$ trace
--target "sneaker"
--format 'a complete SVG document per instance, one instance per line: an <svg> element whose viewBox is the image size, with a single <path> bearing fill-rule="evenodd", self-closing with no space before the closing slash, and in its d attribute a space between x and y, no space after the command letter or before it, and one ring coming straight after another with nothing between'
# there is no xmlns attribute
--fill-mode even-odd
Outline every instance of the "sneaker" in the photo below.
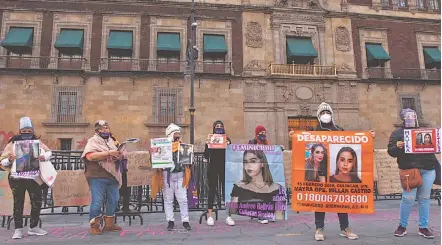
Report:
<svg viewBox="0 0 442 245"><path fill-rule="evenodd" d="M23 229L19 228L20 229L15 229L14 233L13 234L12 239L19 239L23 238Z"/></svg>
<svg viewBox="0 0 442 245"><path fill-rule="evenodd" d="M207 220L207 225L210 226L214 226L214 219L211 217L210 216Z"/></svg>
<svg viewBox="0 0 442 245"><path fill-rule="evenodd" d="M394 233L394 236L401 237L402 237L407 234L406 229L405 227L400 226L399 225L397 229Z"/></svg>
<svg viewBox="0 0 442 245"><path fill-rule="evenodd" d="M230 226L234 226L235 224L234 220L230 217L230 216L226 218L226 224L228 224Z"/></svg>
<svg viewBox="0 0 442 245"><path fill-rule="evenodd" d="M167 229L168 231L172 231L174 228L174 222L173 221L169 221L168 224Z"/></svg>
<svg viewBox="0 0 442 245"><path fill-rule="evenodd" d="M346 237L351 240L353 240L358 239L358 235L356 235L356 234L352 232L350 228L347 228L343 230L342 229L340 235L344 237Z"/></svg>
<svg viewBox="0 0 442 245"><path fill-rule="evenodd" d="M183 222L183 227L188 231L192 230L191 229L191 227L189 223L190 222Z"/></svg>
<svg viewBox="0 0 442 245"><path fill-rule="evenodd" d="M36 236L42 236L47 235L47 232L44 230L38 227L33 227L35 228L30 228L28 231L28 235L31 236L35 235Z"/></svg>
<svg viewBox="0 0 442 245"><path fill-rule="evenodd" d="M419 230L418 234L424 237L425 238L432 239L434 238L434 234L427 228L419 228Z"/></svg>
<svg viewBox="0 0 442 245"><path fill-rule="evenodd" d="M315 236L315 240L318 241L323 241L324 239L324 228L318 228L317 230L316 228Z"/></svg>
<svg viewBox="0 0 442 245"><path fill-rule="evenodd" d="M264 219L258 219L258 222L261 224L267 224L270 222L268 220Z"/></svg>

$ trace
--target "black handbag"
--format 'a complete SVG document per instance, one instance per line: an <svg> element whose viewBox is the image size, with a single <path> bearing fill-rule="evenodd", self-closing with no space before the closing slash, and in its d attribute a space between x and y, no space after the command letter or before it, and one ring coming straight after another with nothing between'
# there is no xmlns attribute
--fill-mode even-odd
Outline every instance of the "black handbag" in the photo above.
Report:
<svg viewBox="0 0 442 245"><path fill-rule="evenodd" d="M435 172L436 170L436 177L434 183L435 185L439 185L440 187L441 183L441 165L439 161L438 162L436 165Z"/></svg>

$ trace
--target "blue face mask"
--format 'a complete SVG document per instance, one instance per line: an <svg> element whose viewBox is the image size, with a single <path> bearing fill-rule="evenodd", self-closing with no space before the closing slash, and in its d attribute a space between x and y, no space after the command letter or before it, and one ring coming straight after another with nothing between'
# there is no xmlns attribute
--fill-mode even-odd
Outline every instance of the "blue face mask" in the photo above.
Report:
<svg viewBox="0 0 442 245"><path fill-rule="evenodd" d="M223 128L215 128L215 133L218 134L224 134L224 132L225 132Z"/></svg>
<svg viewBox="0 0 442 245"><path fill-rule="evenodd" d="M266 139L266 135L262 134L259 134L258 137L261 141L265 141Z"/></svg>
<svg viewBox="0 0 442 245"><path fill-rule="evenodd" d="M104 132L100 132L97 134L100 134L98 135L104 139L108 139L110 137L110 133Z"/></svg>

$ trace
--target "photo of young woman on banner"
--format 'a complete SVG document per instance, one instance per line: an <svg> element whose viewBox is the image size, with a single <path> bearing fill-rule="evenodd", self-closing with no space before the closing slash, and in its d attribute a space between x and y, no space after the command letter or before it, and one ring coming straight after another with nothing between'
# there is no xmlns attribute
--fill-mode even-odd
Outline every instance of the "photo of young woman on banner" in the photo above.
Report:
<svg viewBox="0 0 442 245"><path fill-rule="evenodd" d="M226 179L225 184L226 198L225 202L230 214L235 214L239 215L265 219L272 221L286 219L287 215L286 209L287 203L286 193L282 150L280 146L266 145L228 145L226 152Z"/></svg>
<svg viewBox="0 0 442 245"><path fill-rule="evenodd" d="M373 139L369 132L333 131L319 131L315 132L309 131L296 131L292 137L293 142L292 151L292 184L293 188L292 203L292 209L296 211L317 212L362 213L374 213L373 182Z"/></svg>

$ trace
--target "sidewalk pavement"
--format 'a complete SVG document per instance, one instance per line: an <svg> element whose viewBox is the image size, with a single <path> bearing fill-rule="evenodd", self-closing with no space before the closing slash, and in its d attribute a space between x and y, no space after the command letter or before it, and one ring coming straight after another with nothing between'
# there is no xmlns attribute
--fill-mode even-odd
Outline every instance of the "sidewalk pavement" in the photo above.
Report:
<svg viewBox="0 0 442 245"><path fill-rule="evenodd" d="M192 231L188 232L183 229L179 217L179 213L175 214L176 220L176 229L170 232L166 230L167 223L163 213L143 215L144 225L140 227L138 219L133 220L131 226L120 217L118 221L123 228L123 232L111 233L106 233L100 236L92 236L88 234L88 216L70 215L42 216L43 228L49 232L48 236L32 237L27 236L20 240L11 240L13 229L0 228L0 244L42 244L46 245L105 244L114 244L131 245L138 244L161 245L172 245L176 244L187 245L272 245L277 244L284 245L295 244L299 245L322 244L350 245L389 244L412 245L441 244L441 209L434 200L431 201L430 228L436 235L435 239L425 239L417 234L418 229L417 224L418 215L415 207L409 221L408 234L401 238L394 237L393 233L398 225L400 200L386 200L375 202L376 212L370 215L350 215L350 225L353 231L359 235L359 240L349 240L339 236L339 227L337 215L332 213L327 214L325 232L326 239L322 242L315 241L313 237L315 230L313 213L298 213L290 212L287 221L279 221L266 224L260 224L255 220L244 217L235 216L236 225L232 227L227 226L224 221L226 215L224 211L220 211L220 217L213 227L206 226L204 221L200 226L198 222L201 212L191 212L191 219Z"/></svg>

